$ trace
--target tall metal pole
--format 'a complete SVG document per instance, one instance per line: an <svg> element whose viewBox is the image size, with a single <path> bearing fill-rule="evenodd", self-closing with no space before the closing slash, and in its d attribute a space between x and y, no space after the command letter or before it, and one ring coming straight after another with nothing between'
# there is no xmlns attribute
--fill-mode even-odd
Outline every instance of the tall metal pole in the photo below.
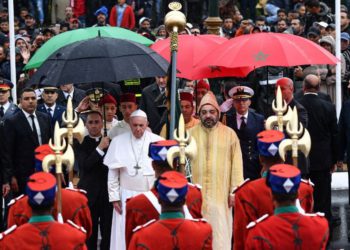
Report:
<svg viewBox="0 0 350 250"><path fill-rule="evenodd" d="M218 0L209 0L209 15L207 19L205 21L208 31L209 34L214 34L219 35L219 33L220 27L222 23L222 19L219 17L219 13Z"/></svg>
<svg viewBox="0 0 350 250"><path fill-rule="evenodd" d="M14 20L14 7L13 0L8 0L9 20L9 31L10 51L10 59L11 77L11 81L14 85L11 92L13 100L13 101L16 105L17 101L17 84L16 73L15 44L15 39Z"/></svg>
<svg viewBox="0 0 350 250"><path fill-rule="evenodd" d="M167 29L171 36L171 42L170 46L171 50L171 84L170 91L171 89L170 108L170 122L169 135L170 139L174 139L174 133L176 121L175 122L176 116L176 94L177 90L176 75L177 61L178 39L178 33L182 31L185 27L186 23L186 18L184 14L179 11L182 7L179 2L173 2L169 4L170 11L165 17L165 25Z"/></svg>
<svg viewBox="0 0 350 250"><path fill-rule="evenodd" d="M341 34L340 28L341 30L340 23L340 1L335 1L336 6L335 7L335 13L336 39L336 47L335 45L336 51L336 57L341 60L341 47L340 43L341 43L340 38ZM337 117L339 118L340 113L341 109L342 97L341 90L342 92L341 81L341 62L339 61L336 66L336 109Z"/></svg>

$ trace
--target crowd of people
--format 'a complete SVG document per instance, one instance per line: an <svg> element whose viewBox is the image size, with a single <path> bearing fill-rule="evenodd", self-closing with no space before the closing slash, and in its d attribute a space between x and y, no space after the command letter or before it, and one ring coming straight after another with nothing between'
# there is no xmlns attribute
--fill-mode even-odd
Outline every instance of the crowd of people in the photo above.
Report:
<svg viewBox="0 0 350 250"><path fill-rule="evenodd" d="M349 165L350 142L349 90L350 86L350 18L346 4L341 6L342 84L342 111L338 121L335 110L335 65L308 65L293 67L265 67L256 69L245 78L201 79L196 80L178 79L179 102L186 129L196 142L197 154L189 163L191 169L190 182L176 170L179 163L175 156L171 164L167 154L179 145L176 141L166 139L168 134L166 102L168 75L138 81L139 86L137 90L125 86L127 82L83 84L66 83L60 86L32 86L38 89L28 88L26 82L36 70L24 71L24 67L37 50L52 37L66 31L92 26L117 26L132 30L155 41L169 36L162 22L167 1L67 1L16 1L15 37L18 105L12 103L11 90L14 86L10 81L8 12L4 7L0 11L0 143L1 198L0 229L0 249L11 249L37 246L53 249L61 249L59 244L67 244L65 249L146 249L191 249L265 249L269 247L325 249L332 236L332 228L341 221L331 213L331 177L336 168L343 168L344 158ZM314 0L296 1L218 1L222 20L219 35L228 39L256 32L271 32L288 33L304 37L335 53L335 23L332 2ZM65 127L63 116L69 101L84 123L84 138L81 143L75 140L73 146L75 157L74 172L78 180L75 188L69 187L68 179L64 178L62 194L62 215L64 222L70 221L70 226L57 224L53 219L59 218L55 196L57 182L51 175L42 173L44 156L54 153L48 144L54 133L55 124ZM278 90L280 89L283 100L291 109L296 109L301 126L309 131L312 148L308 157L299 152L297 168L292 166L295 159L291 155L279 156L278 146L289 135L276 130L265 130L265 119L275 114L271 105ZM206 33L207 1L184 1L183 5L189 19L183 34L196 35Z"/></svg>

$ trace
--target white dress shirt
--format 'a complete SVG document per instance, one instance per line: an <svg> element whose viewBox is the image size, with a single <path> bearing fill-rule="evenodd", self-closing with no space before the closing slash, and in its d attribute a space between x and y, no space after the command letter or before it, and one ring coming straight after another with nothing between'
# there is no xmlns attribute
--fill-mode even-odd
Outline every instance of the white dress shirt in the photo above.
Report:
<svg viewBox="0 0 350 250"><path fill-rule="evenodd" d="M236 114L237 128L240 129L242 121L241 118L242 116L245 117L245 121L247 125L248 113L247 111L246 114L242 115L241 115L237 113Z"/></svg>
<svg viewBox="0 0 350 250"><path fill-rule="evenodd" d="M40 126L36 115L34 111L33 116L34 114L34 121L37 132L39 145L42 145L41 132ZM27 113L26 111L22 110L32 130L33 130L32 121L31 114Z"/></svg>

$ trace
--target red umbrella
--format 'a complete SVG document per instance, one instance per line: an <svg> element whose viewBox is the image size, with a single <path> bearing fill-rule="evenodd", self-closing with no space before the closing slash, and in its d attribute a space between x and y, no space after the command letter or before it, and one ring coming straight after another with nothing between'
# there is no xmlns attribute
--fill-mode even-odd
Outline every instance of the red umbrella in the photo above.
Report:
<svg viewBox="0 0 350 250"><path fill-rule="evenodd" d="M180 35L178 41L179 46L177 56L177 71L178 69L177 77L179 77L194 80L205 78L210 78L230 76L245 77L254 68L250 67L237 68L233 69L222 67L211 67L206 65L202 67L198 67L194 68L194 65L200 62L206 54L213 50L219 45L227 41L225 38L214 35L199 35L195 36L191 35ZM170 62L170 38L158 41L150 47Z"/></svg>
<svg viewBox="0 0 350 250"><path fill-rule="evenodd" d="M264 66L283 66L287 67L299 65L320 64L335 64L339 61L335 56L330 53L317 44L302 37L288 34L274 33L267 33L259 33L240 36L227 41L219 46L202 59L200 63L196 66L200 68L207 65L212 65L230 68L252 66L257 68Z"/></svg>

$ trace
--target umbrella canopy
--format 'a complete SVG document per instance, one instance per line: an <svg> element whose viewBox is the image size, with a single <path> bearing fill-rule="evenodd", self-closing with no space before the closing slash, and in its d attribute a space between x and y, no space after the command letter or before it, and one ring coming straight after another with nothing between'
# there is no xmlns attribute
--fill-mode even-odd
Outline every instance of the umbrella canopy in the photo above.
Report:
<svg viewBox="0 0 350 250"><path fill-rule="evenodd" d="M194 66L201 61L203 57L219 45L227 41L225 38L215 35L199 35L195 36L191 35L180 35L178 39L177 68L177 77L179 77L194 80L205 78L210 78L230 76L245 77L253 68L249 67L238 69L232 69L228 68L203 66L194 68ZM170 47L170 38L158 41L150 47L157 52L169 62L171 54Z"/></svg>
<svg viewBox="0 0 350 250"><path fill-rule="evenodd" d="M47 59L29 81L27 85L38 85L36 84L56 86L63 84L70 83L113 82L136 78L144 78L165 75L169 66L167 61L151 49L141 44L127 40L102 37L95 38L73 43L58 50Z"/></svg>
<svg viewBox="0 0 350 250"><path fill-rule="evenodd" d="M212 51L197 64L197 67L202 67L208 65L212 65L226 67L242 67L251 66L255 67L270 66L282 66L287 67L299 65L320 64L336 64L338 60L335 56L330 53L317 44L302 37L288 34L274 33L263 33L244 35L234 38L222 44L216 49Z"/></svg>
<svg viewBox="0 0 350 250"><path fill-rule="evenodd" d="M79 41L90 39L98 36L105 37L124 39L140 43L144 45L149 46L154 42L136 33L129 30L117 27L106 27L93 27L74 30L65 32L53 37L44 44L33 56L25 67L24 69L27 70L40 67L40 66L49 56L60 48L73 43Z"/></svg>

